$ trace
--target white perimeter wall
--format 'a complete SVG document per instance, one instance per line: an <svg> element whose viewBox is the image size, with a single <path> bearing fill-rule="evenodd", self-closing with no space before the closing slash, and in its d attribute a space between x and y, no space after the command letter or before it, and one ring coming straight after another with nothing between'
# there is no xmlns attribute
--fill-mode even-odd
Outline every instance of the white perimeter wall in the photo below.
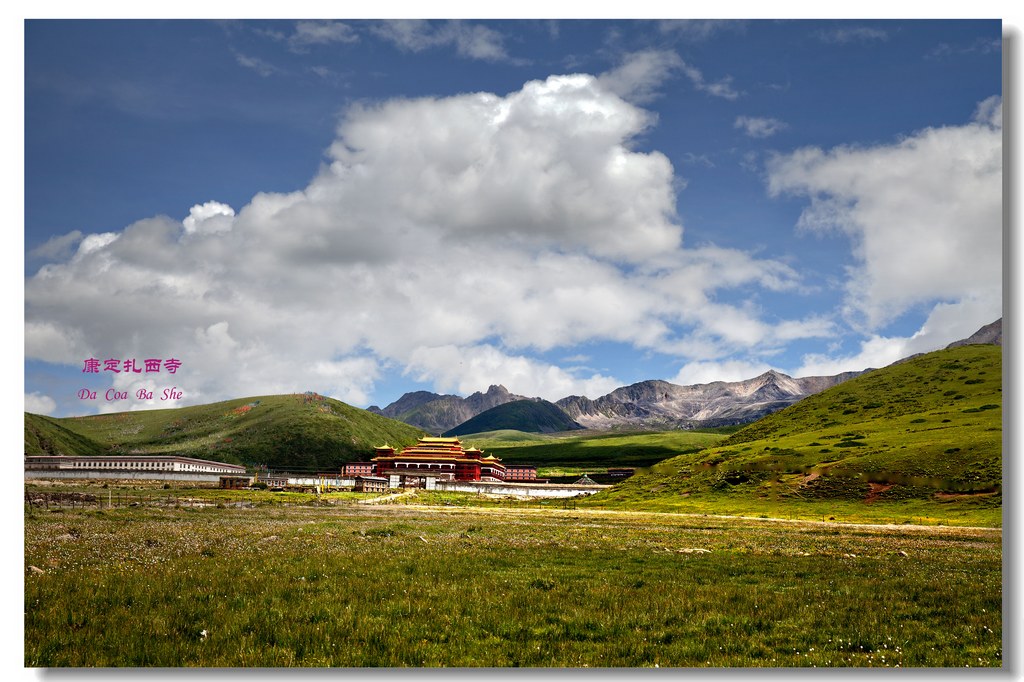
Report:
<svg viewBox="0 0 1024 682"><path fill-rule="evenodd" d="M449 481L429 478L427 488L440 491L462 492L544 498L564 498L594 494L612 486L606 485L539 484L500 483L486 482ZM25 471L25 479L83 479L106 480L152 480L212 483L218 483L222 474L213 474L174 472L58 471L30 471ZM288 485L312 487L321 483L321 479L313 477L288 477ZM326 490L354 487L355 479L341 478L336 484L336 479L324 480ZM398 487L395 480L390 487Z"/></svg>
<svg viewBox="0 0 1024 682"><path fill-rule="evenodd" d="M480 482L443 481L439 480L435 484L434 489L440 491L465 492L545 498L564 498L594 494L612 486L606 485L541 484L527 484Z"/></svg>

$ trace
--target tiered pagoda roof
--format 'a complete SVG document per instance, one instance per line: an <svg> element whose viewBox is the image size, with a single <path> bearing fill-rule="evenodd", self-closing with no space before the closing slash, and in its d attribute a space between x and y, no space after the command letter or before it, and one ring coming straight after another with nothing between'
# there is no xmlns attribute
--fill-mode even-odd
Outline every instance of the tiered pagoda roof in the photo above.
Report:
<svg viewBox="0 0 1024 682"><path fill-rule="evenodd" d="M400 453L396 453L394 448L387 445L375 448L374 465L378 473L390 472L408 475L416 475L420 472L454 477L454 480L493 480L502 481L505 477L505 468L498 458L491 455L486 455L478 448L474 447L464 448L458 437L424 437L419 439L417 444L403 448Z"/></svg>
<svg viewBox="0 0 1024 682"><path fill-rule="evenodd" d="M416 445L406 447L396 455L394 449L388 446L382 446L374 449L378 457L392 457L399 456L405 459L417 459L444 460L467 459L497 462L501 460L491 455L486 455L479 449L475 447L464 448L460 440L456 437L421 437Z"/></svg>

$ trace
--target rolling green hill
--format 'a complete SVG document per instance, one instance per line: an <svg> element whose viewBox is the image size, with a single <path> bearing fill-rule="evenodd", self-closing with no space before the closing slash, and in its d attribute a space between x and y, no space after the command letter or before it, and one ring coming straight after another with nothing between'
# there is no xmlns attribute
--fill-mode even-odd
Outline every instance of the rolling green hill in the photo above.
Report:
<svg viewBox="0 0 1024 682"><path fill-rule="evenodd" d="M25 455L61 454L70 455L96 455L107 454L109 450L106 446L88 437L75 432L61 425L62 420L40 415L25 413Z"/></svg>
<svg viewBox="0 0 1024 682"><path fill-rule="evenodd" d="M890 503L924 514L929 505L990 508L997 520L1001 501L1002 420L1001 347L984 345L970 345L931 353L867 373L764 418L701 452L672 458L596 497L592 502L642 508L707 509L716 508L747 512L794 509L805 503L839 505L845 511Z"/></svg>
<svg viewBox="0 0 1024 682"><path fill-rule="evenodd" d="M244 398L210 404L171 409L135 411L75 418L53 418L25 414L25 454L53 454L86 455L131 453L148 454L170 453L243 464L265 464L275 469L296 471L332 471L345 462L369 459L374 447L386 443L398 447L414 443L422 433L419 429L316 394L309 393Z"/></svg>
<svg viewBox="0 0 1024 682"><path fill-rule="evenodd" d="M482 412L444 433L443 436L456 436L473 433L500 430L514 430L531 433L548 433L582 429L580 425L575 422L558 407L552 403L545 401L528 399L515 401L496 406Z"/></svg>

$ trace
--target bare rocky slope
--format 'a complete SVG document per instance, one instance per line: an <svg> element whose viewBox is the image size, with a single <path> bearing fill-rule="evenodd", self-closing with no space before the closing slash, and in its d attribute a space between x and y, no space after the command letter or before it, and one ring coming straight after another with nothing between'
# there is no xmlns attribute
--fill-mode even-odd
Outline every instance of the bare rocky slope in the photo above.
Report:
<svg viewBox="0 0 1024 682"><path fill-rule="evenodd" d="M700 426L719 426L746 423L790 405L807 396L825 390L861 373L849 372L834 376L793 378L774 370L751 379L737 382L720 382L682 386L659 380L650 380L623 387L595 400L572 395L556 402L570 417L587 428L601 429L634 427L648 429L690 428Z"/></svg>

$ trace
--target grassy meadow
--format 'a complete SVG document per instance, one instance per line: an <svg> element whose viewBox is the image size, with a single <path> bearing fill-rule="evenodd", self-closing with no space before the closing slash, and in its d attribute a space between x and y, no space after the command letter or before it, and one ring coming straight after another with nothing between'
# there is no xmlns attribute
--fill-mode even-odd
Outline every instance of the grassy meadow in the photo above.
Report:
<svg viewBox="0 0 1024 682"><path fill-rule="evenodd" d="M558 434L537 434L505 430L466 435L460 437L463 442L478 447L510 464L535 464L540 469L568 469L585 472L605 469L609 467L647 467L665 459L685 453L695 453L724 439L727 435L719 430L682 430L658 432L565 432Z"/></svg>
<svg viewBox="0 0 1024 682"><path fill-rule="evenodd" d="M599 506L625 509L817 518L834 516L843 520L945 523L985 526L1002 525L1002 409L1001 348L973 345L927 354L883 369L871 371L764 418L697 452L671 457L587 502Z"/></svg>
<svg viewBox="0 0 1024 682"><path fill-rule="evenodd" d="M1002 663L1002 397L1000 348L969 346L925 355L860 376L739 430L533 434L499 430L461 437L508 463L534 463L542 476L574 476L622 466L638 467L636 476L588 498L524 500L463 493L408 491L377 495L195 489L168 484L30 481L26 495L79 496L77 507L25 506L25 665L29 667L276 667L479 666L588 667L1000 667ZM154 443L216 443L288 453L299 451L291 431L328 453L342 438L356 460L384 439L397 446L415 430L381 431L395 424L321 397L285 396L169 411L60 420L26 415L26 447L92 448L96 443L147 450Z"/></svg>
<svg viewBox="0 0 1024 682"><path fill-rule="evenodd" d="M873 527L587 510L377 506L342 503L333 507L177 508L136 507L110 510L27 511L25 521L25 666L32 666L831 666L1001 666L1001 533L997 530L913 526Z"/></svg>

